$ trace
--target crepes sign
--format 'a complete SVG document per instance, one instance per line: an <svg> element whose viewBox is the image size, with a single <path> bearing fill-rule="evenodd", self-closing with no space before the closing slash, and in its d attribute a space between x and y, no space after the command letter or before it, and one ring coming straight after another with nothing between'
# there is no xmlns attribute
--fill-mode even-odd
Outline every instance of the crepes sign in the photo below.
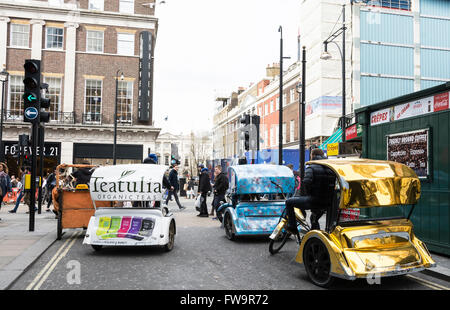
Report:
<svg viewBox="0 0 450 310"><path fill-rule="evenodd" d="M387 136L387 159L391 161L402 163L414 170L419 178L425 178L429 176L429 129L407 132Z"/></svg>
<svg viewBox="0 0 450 310"><path fill-rule="evenodd" d="M162 181L164 173L167 169L167 166L144 164L138 164L134 165L121 165L102 167L96 169L92 175L90 182L90 189L92 200L99 201L158 201L162 199Z"/></svg>

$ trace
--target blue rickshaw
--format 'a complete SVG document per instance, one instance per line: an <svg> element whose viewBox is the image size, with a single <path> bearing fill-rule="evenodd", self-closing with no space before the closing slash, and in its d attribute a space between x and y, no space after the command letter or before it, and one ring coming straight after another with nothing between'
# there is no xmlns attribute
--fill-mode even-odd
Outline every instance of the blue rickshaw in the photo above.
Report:
<svg viewBox="0 0 450 310"><path fill-rule="evenodd" d="M286 197L292 195L295 190L295 180L292 170L286 166L262 164L260 165L240 165L229 167L228 171L229 185L228 202L221 205L218 209L217 215L222 222L227 239L233 240L237 237L242 236L269 236L278 224L281 215L285 207L285 201Z"/></svg>

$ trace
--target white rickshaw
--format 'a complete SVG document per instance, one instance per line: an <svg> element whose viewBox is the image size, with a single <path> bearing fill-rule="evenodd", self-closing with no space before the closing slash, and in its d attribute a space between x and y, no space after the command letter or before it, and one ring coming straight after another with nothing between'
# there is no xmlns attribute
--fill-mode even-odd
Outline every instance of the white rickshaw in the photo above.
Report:
<svg viewBox="0 0 450 310"><path fill-rule="evenodd" d="M176 224L173 216L166 207L161 207L162 195L164 191L162 182L164 173L169 168L163 165L143 164L131 164L100 167L93 172L90 182L90 193L95 209L95 213L90 219L83 244L91 245L97 252L104 246L163 246L167 252L173 249L176 231ZM110 201L116 205L108 208L96 208L96 201Z"/></svg>

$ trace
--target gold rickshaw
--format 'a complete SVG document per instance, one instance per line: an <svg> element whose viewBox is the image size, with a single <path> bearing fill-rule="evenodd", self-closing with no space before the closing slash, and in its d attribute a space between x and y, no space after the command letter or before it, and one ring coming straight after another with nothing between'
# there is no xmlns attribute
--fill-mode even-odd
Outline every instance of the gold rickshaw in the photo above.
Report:
<svg viewBox="0 0 450 310"><path fill-rule="evenodd" d="M405 165L397 162L362 159L338 159L334 160L320 160L306 163L326 166L336 174L337 178L334 190L334 201L326 212L326 222L325 229L317 230L303 230L308 226L302 214L295 208L298 225L303 231L296 261L303 264L310 280L316 285L324 287L330 286L335 277L351 280L362 278L386 277L421 271L436 265L425 244L416 237L413 231L413 225L410 219L415 205L420 197L421 183L414 171ZM287 224L287 219L284 215L270 237L273 240L283 239L283 245L288 233L283 229Z"/></svg>
<svg viewBox="0 0 450 310"><path fill-rule="evenodd" d="M86 184L81 184L75 187L73 183L73 179L70 174L67 174L69 168L93 168L97 166L78 164L70 165L66 164L62 164L56 167L56 185L52 192L54 209L57 214L57 240L61 240L63 229L76 228L87 228L91 217L96 212L91 198L89 189ZM97 202L102 207L110 207L112 203L108 202ZM64 170L64 176L65 180L61 180L61 171Z"/></svg>

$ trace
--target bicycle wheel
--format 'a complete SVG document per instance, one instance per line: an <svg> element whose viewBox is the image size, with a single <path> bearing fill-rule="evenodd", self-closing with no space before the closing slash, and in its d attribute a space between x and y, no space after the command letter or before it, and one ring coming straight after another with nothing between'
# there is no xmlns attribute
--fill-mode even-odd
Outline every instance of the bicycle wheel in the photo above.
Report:
<svg viewBox="0 0 450 310"><path fill-rule="evenodd" d="M289 237L290 237L290 233L286 232L287 231L282 231L280 235L275 239L270 239L269 247L269 251L272 255L278 253L284 245Z"/></svg>

